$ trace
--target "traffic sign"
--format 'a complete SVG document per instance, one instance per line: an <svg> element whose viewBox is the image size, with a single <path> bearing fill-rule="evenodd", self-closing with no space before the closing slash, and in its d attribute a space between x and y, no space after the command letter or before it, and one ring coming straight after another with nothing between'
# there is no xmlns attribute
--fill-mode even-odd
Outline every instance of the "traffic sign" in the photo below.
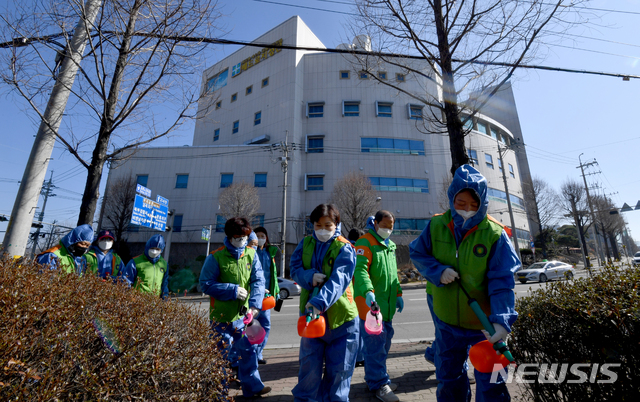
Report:
<svg viewBox="0 0 640 402"><path fill-rule="evenodd" d="M136 191L138 193L139 193L145 197L151 197L151 190L140 184L137 184Z"/></svg>
<svg viewBox="0 0 640 402"><path fill-rule="evenodd" d="M167 221L168 209L168 200L167 205L163 205L155 201L149 199L138 194L136 194L131 220L131 224L152 228L161 231L165 231Z"/></svg>

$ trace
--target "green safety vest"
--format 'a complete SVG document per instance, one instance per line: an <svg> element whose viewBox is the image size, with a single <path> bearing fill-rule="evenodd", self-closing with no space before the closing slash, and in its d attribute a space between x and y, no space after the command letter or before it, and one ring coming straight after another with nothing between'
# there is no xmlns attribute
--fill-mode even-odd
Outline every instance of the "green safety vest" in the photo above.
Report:
<svg viewBox="0 0 640 402"><path fill-rule="evenodd" d="M277 268L275 260L275 257L278 251L277 246L269 245L267 250L269 254L271 259L271 263L270 267L262 267L264 272L268 269L272 270L271 271L270 284L268 284L268 289L270 294L275 297L280 291L278 282L277 277L278 279L277 272Z"/></svg>
<svg viewBox="0 0 640 402"><path fill-rule="evenodd" d="M356 250L357 260L354 278L355 295L359 313L361 319L365 319L371 307L366 305L366 293L373 291L384 321L391 321L396 311L396 298L402 295L402 290L399 284L395 251L397 246L390 239L387 247L381 239L371 228L367 233L358 239L355 246Z"/></svg>
<svg viewBox="0 0 640 402"><path fill-rule="evenodd" d="M59 244L39 254L38 256L48 253L53 253L59 259L58 268L65 273L73 273L77 272L77 264L74 258L74 256L69 253L61 240Z"/></svg>
<svg viewBox="0 0 640 402"><path fill-rule="evenodd" d="M245 251L238 260L223 246L212 252L211 253L216 260L219 266L220 275L218 279L219 283L229 283L238 285L246 290L250 293L250 286L251 272L255 255L255 249L246 246ZM241 317L240 311L243 306L249 308L249 296L243 301L237 299L224 301L210 298L210 320L220 322L233 322Z"/></svg>
<svg viewBox="0 0 640 402"><path fill-rule="evenodd" d="M358 314L357 308L353 296L353 286L350 281L346 291L341 296L326 312L329 328L334 329L345 323L354 319ZM333 241L326 253L323 261L322 272L329 278L333 270L333 265L335 260L343 247L347 245L351 246L350 242L342 236L338 236ZM305 270L311 269L312 259L316 244L316 239L312 236L308 236L304 238L302 258L303 266ZM309 298L310 292L303 288L300 297L300 313L304 314L306 305Z"/></svg>
<svg viewBox="0 0 640 402"><path fill-rule="evenodd" d="M430 224L430 231L432 243L432 254L441 264L452 266L458 273L465 288L472 298L475 298L487 316L491 314L490 302L487 285L488 259L490 250L500 237L504 227L487 215L478 225L469 230L457 248L453 231L454 226L450 209L445 214L434 216ZM456 281L443 286L429 286L433 299L434 312L439 319L448 324L470 329L483 329L482 325L468 304L468 299Z"/></svg>
<svg viewBox="0 0 640 402"><path fill-rule="evenodd" d="M96 274L98 271L98 259L95 251L90 249L85 255L87 265L86 270L89 272ZM112 261L111 265L112 267L110 275L113 276L117 276L119 272L119 268L121 263L121 258L114 252L112 252Z"/></svg>
<svg viewBox="0 0 640 402"><path fill-rule="evenodd" d="M167 264L161 255L155 265L143 254L133 258L137 272L136 282L134 288L146 293L150 293L155 295L162 296L162 284L163 278L167 270Z"/></svg>

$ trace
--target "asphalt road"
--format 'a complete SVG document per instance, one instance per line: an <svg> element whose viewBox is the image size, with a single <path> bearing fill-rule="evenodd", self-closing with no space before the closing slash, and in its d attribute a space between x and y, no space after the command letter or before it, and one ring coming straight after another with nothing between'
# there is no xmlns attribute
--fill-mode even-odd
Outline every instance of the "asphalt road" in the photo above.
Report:
<svg viewBox="0 0 640 402"><path fill-rule="evenodd" d="M426 293L423 285L411 284L402 292L405 305L403 313L396 313L393 320L395 332L393 343L414 342L422 340L434 340L434 325L430 315L426 301ZM292 296L285 300L280 312L272 311L272 327L267 348L286 348L299 346L300 338L297 333L297 325L299 302L299 296ZM530 283L522 284L516 281L515 292L516 298L526 296L531 292L548 285L544 283ZM208 298L196 298L189 301L197 304L198 308L208 312L209 305ZM578 271L575 276L580 277L588 276L586 271Z"/></svg>

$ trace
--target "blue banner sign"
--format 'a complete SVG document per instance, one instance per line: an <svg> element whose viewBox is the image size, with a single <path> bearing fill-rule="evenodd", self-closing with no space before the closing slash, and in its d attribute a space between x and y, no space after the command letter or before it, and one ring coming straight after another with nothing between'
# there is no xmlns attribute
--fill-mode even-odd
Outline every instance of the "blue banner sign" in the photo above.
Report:
<svg viewBox="0 0 640 402"><path fill-rule="evenodd" d="M209 228L207 228L203 227L202 229L201 238L202 240L209 241L210 239L210 232Z"/></svg>
<svg viewBox="0 0 640 402"><path fill-rule="evenodd" d="M168 212L168 201L166 206L137 194L136 194L133 211L131 219L131 223L135 225L146 227L165 232Z"/></svg>
<svg viewBox="0 0 640 402"><path fill-rule="evenodd" d="M158 194L156 201L158 203L162 206L167 207L168 209L169 201L169 200L159 195Z"/></svg>
<svg viewBox="0 0 640 402"><path fill-rule="evenodd" d="M151 197L151 190L140 184L137 184L136 192L139 193L145 197Z"/></svg>

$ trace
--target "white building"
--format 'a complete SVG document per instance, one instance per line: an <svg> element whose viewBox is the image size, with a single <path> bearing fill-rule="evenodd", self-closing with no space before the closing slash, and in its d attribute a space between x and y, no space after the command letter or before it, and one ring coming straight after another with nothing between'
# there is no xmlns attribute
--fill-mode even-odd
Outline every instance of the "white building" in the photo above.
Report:
<svg viewBox="0 0 640 402"><path fill-rule="evenodd" d="M294 147L289 164L287 196L287 243L293 248L305 234L304 220L317 205L329 200L334 185L346 172L359 171L369 177L381 196L380 209L388 209L396 215L396 240L404 244L423 229L430 216L441 211L442 183L448 179L450 164L448 137L440 135L427 135L418 130L424 105L416 105L414 100L361 74L343 54L245 46L206 70L203 75L203 91L209 91L198 106L201 118L197 121L192 146L144 148L110 171L107 188L118 176L135 175L140 183L168 199L176 214L172 236L172 264L205 253L205 242L200 239L201 227L211 225L217 228L212 237L214 243L222 243L224 220L218 213L218 194L230 184L245 181L258 187L261 205L258 223L267 227L272 242L280 239L283 172L276 158L283 155L275 145L287 140ZM498 152L498 141L508 145L516 140L508 126L487 116L478 115L474 122L474 130L467 138L467 145L479 169L486 177L491 188L489 213L506 225L510 225ZM272 43L317 48L326 48L299 17L293 17L256 39L256 43ZM504 159L519 237L527 239L520 246L528 244L528 225L524 209L520 175L522 169L513 151L506 151ZM395 66L381 66L378 74L408 88L419 86L436 94L437 89L431 80L406 74ZM129 235L129 242L143 243L153 232L142 229ZM425 64L423 71L428 73L430 66Z"/></svg>

